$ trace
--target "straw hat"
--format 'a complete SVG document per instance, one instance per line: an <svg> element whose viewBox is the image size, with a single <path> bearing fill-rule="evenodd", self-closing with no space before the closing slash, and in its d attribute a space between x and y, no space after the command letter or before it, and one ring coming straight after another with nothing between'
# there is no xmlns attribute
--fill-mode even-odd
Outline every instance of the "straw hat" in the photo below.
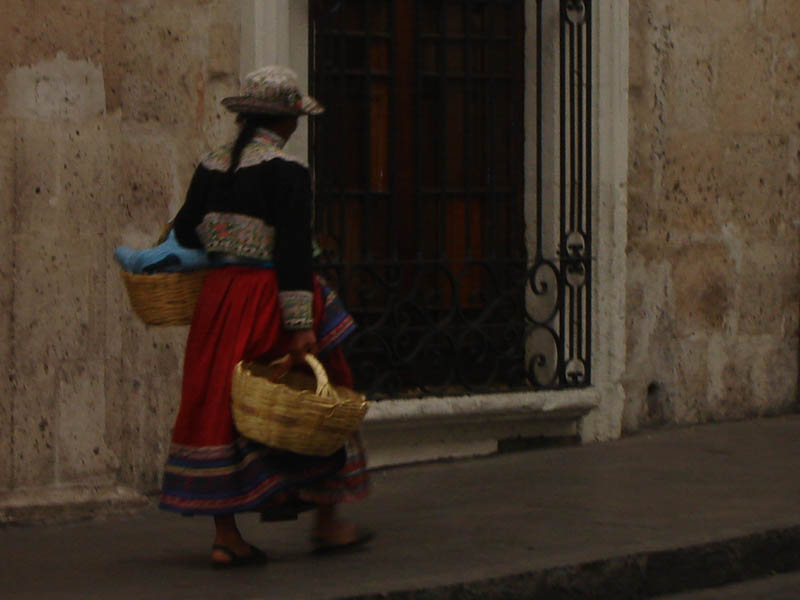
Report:
<svg viewBox="0 0 800 600"><path fill-rule="evenodd" d="M314 98L301 92L296 73L287 67L279 66L267 66L246 75L242 84L241 95L224 98L221 103L229 110L236 113L276 115L316 115L324 112L324 107Z"/></svg>

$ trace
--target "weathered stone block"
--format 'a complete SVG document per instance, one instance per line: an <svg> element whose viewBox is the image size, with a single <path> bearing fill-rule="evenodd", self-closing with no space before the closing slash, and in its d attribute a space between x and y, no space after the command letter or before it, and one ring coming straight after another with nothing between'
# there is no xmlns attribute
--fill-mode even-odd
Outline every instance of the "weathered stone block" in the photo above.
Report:
<svg viewBox="0 0 800 600"><path fill-rule="evenodd" d="M223 98L238 94L239 88L237 77L227 77L210 80L206 87L205 103L203 125L203 137L207 146L203 152L211 149L234 138L238 129L235 120L236 116L220 104Z"/></svg>
<svg viewBox="0 0 800 600"><path fill-rule="evenodd" d="M792 145L789 136L745 135L736 135L726 146L722 155L725 169L720 178L720 193L729 200L730 205L725 211L725 218L735 225L742 236L748 239L774 239L787 232L787 222L797 211L797 180L796 171L797 158L791 151Z"/></svg>
<svg viewBox="0 0 800 600"><path fill-rule="evenodd" d="M101 58L101 63L104 79L104 87L106 102L106 111L111 114L120 110L122 105L122 81L128 71L130 59L127 54L127 49L125 33L125 26L127 21L124 17L124 2L112 2L107 4L103 25L105 36L106 49Z"/></svg>
<svg viewBox="0 0 800 600"><path fill-rule="evenodd" d="M9 65L17 65L23 63L28 45L24 38L23 26L33 21L33 3L26 0L9 0L0 4L0 43L0 53L7 59L3 62Z"/></svg>
<svg viewBox="0 0 800 600"><path fill-rule="evenodd" d="M771 132L779 134L792 134L797 135L800 131L800 38L793 37L778 42L775 65L775 77L776 83L775 94L775 113L771 125ZM800 31L800 23L795 27Z"/></svg>
<svg viewBox="0 0 800 600"><path fill-rule="evenodd" d="M678 253L673 262L672 280L675 296L675 315L676 331L679 336L689 336L702 332L721 331L725 324L734 299L734 263L726 246L712 242L686 246Z"/></svg>
<svg viewBox="0 0 800 600"><path fill-rule="evenodd" d="M645 27L650 27L657 28L665 25L669 23L669 19L667 11L668 5L664 2L641 2L631 3L630 12L632 18L630 19L631 27L640 30Z"/></svg>
<svg viewBox="0 0 800 600"><path fill-rule="evenodd" d="M84 360L97 349L93 346L97 340L91 333L96 324L91 319L92 299L90 295L94 273L103 267L97 264L97 257L104 243L93 236L71 238L56 232L15 234L14 239L16 254L14 309L14 325L15 357L18 375L23 378L43 367L51 372L65 361Z"/></svg>
<svg viewBox="0 0 800 600"><path fill-rule="evenodd" d="M665 402L676 392L673 348L670 340L674 339L674 326L671 307L673 303L669 281L670 264L662 258L651 259L637 250L630 250L628 257L626 306L627 324L626 339L627 361L623 382L626 392L626 404L623 411L623 430L634 431L654 423L656 406L660 405L661 419L667 412ZM648 391L652 385L656 385L659 399L654 404L653 395Z"/></svg>
<svg viewBox="0 0 800 600"><path fill-rule="evenodd" d="M113 88L112 107L121 107L124 118L142 122L150 121L167 125L197 127L203 117L204 76L208 47L207 31L202 16L195 16L193 7L162 3L137 8L135 12L129 11L132 5L126 5L123 10L110 13L109 19L122 21L108 24L111 29L120 33L122 38L113 41L114 47L105 66L110 75L109 87Z"/></svg>
<svg viewBox="0 0 800 600"><path fill-rule="evenodd" d="M119 195L117 201L121 203L122 212L125 216L125 224L121 243L134 247L144 248L156 241L159 232L170 216L169 208L181 200L185 191L176 188L176 152L170 136L157 127L141 126L134 124L126 124L123 128L124 142L120 150L120 157L122 165Z"/></svg>
<svg viewBox="0 0 800 600"><path fill-rule="evenodd" d="M639 240L649 235L649 219L650 209L649 200L653 193L641 192L637 191L631 191L628 195L628 228L629 234L628 247L633 248L637 247Z"/></svg>
<svg viewBox="0 0 800 600"><path fill-rule="evenodd" d="M778 338L770 335L738 336L717 335L712 339L710 364L712 368L709 379L710 394L703 411L707 420L752 418L776 413L791 405L796 388L796 367L788 366L788 361L796 357L796 350L792 350Z"/></svg>
<svg viewBox="0 0 800 600"><path fill-rule="evenodd" d="M650 205L653 228L673 235L677 232L699 232L710 234L720 229L722 211L719 184L724 166L719 159L723 152L724 147L719 137L709 132L697 132L677 133L668 137L665 146L661 196L660 201L652 201Z"/></svg>
<svg viewBox="0 0 800 600"><path fill-rule="evenodd" d="M40 486L52 485L55 481L55 466L56 454L54 437L55 425L56 369L45 361L40 361L35 367L18 373L15 380L13 414L13 487Z"/></svg>
<svg viewBox="0 0 800 600"><path fill-rule="evenodd" d="M649 90L640 98L631 102L629 117L629 156L628 185L631 198L637 200L629 205L629 221L636 224L631 228L629 235L638 235L647 230L647 216L648 202L659 193L656 189L661 167L663 148L663 138L660 134L652 103L653 91Z"/></svg>
<svg viewBox="0 0 800 600"><path fill-rule="evenodd" d="M6 86L5 113L10 116L29 119L41 119L54 118L79 122L103 114L105 110L105 93L102 73L99 67L86 60L70 60L63 52L59 52L54 59L35 63L30 66L20 66L10 71L6 76L5 82Z"/></svg>
<svg viewBox="0 0 800 600"><path fill-rule="evenodd" d="M746 361L744 356L739 355L731 358L725 365L722 372L722 395L711 397L704 416L710 421L718 419L739 419L758 415L758 410L754 403L752 379L752 364Z"/></svg>
<svg viewBox="0 0 800 600"><path fill-rule="evenodd" d="M104 394L106 406L106 443L120 462L120 471L123 471L126 458L135 452L136 445L131 443L130 431L131 423L138 420L136 414L138 407L128 404L122 390L122 354L124 331L134 323L134 319L117 264L110 253L119 240L109 240L105 257L105 272L106 276L105 295L105 310L103 316L105 337L102 347L104 353L103 362L107 372L104 381ZM114 214L110 220L110 228L109 237L118 235L120 227L119 215Z"/></svg>
<svg viewBox="0 0 800 600"><path fill-rule="evenodd" d="M120 142L119 119L112 117L102 117L68 128L63 144L63 155L67 168L61 171L61 200L71 210L73 215L81 215L77 219L73 216L72 220L77 222L77 229L82 236L86 234L105 236L108 229L107 222L109 213L108 209L118 189L119 179L119 162L117 148Z"/></svg>
<svg viewBox="0 0 800 600"><path fill-rule="evenodd" d="M631 90L640 90L648 85L651 81L652 58L651 54L652 46L650 39L650 28L641 30L631 30L629 45L629 86Z"/></svg>
<svg viewBox="0 0 800 600"><path fill-rule="evenodd" d="M0 263L0 490L11 487L13 471L12 424L13 420L14 388L12 320L14 285L14 261L13 234L15 175L15 123L11 119L0 120L0 252L4 258Z"/></svg>
<svg viewBox="0 0 800 600"><path fill-rule="evenodd" d="M765 341L761 335L757 340L763 340L761 347L752 347L747 355L753 363L752 373L754 397L759 415L768 416L783 414L797 407L798 393L797 365L800 360L798 353L800 346L797 332L793 335L779 336L769 336Z"/></svg>
<svg viewBox="0 0 800 600"><path fill-rule="evenodd" d="M760 242L749 245L745 248L739 273L740 289L738 296L738 305L739 331L744 334L753 335L774 335L780 338L790 337L799 325L800 297L800 239L796 239L779 244L775 242Z"/></svg>
<svg viewBox="0 0 800 600"><path fill-rule="evenodd" d="M118 166L113 159L118 134L114 119L102 117L78 123L59 121L55 132L52 122L39 120L21 120L17 129L17 232L37 232L57 229L66 236L89 234L101 236L105 234L107 207L115 192L113 185L116 181Z"/></svg>
<svg viewBox="0 0 800 600"><path fill-rule="evenodd" d="M676 374L676 389L671 398L670 411L670 423L698 423L702 418L697 407L702 404L708 396L709 360L708 339L704 334L675 340Z"/></svg>
<svg viewBox="0 0 800 600"><path fill-rule="evenodd" d="M58 0L52 1L4 0L0 5L0 27L4 28L0 39L0 55L10 64L31 65L53 57L61 51L74 60L85 59L100 65L99 57L103 51L104 37L102 33L103 16L107 2L103 0Z"/></svg>
<svg viewBox="0 0 800 600"><path fill-rule="evenodd" d="M115 481L118 460L106 445L104 365L102 361L92 360L67 363L59 369L57 396L57 432L56 439L58 458L58 477L60 481L77 483L110 484Z"/></svg>
<svg viewBox="0 0 800 600"><path fill-rule="evenodd" d="M696 25L692 27L676 28L670 32L671 45L667 54L663 78L665 90L665 118L671 131L680 130L698 131L711 129L714 121L714 107L713 88L715 69L714 47L705 28Z"/></svg>
<svg viewBox="0 0 800 600"><path fill-rule="evenodd" d="M792 38L796 36L800 30L800 4L793 0L768 0L765 7L763 19L764 27L768 32L777 34L782 37L787 38Z"/></svg>
<svg viewBox="0 0 800 600"><path fill-rule="evenodd" d="M131 406L136 407L134 423L124 424L128 447L126 455L122 456L125 480L144 490L158 489L159 475L170 441L170 432L179 403L182 377L182 358L187 328L147 328L138 322L123 330L122 365L119 397L110 401L108 411L120 409L125 413L130 411Z"/></svg>
<svg viewBox="0 0 800 600"><path fill-rule="evenodd" d="M716 124L718 129L736 133L756 133L769 131L774 99L774 89L773 78L770 66L774 61L773 43L771 39L756 29L737 32L722 40L717 48L719 63L719 71L716 78L715 97Z"/></svg>
<svg viewBox="0 0 800 600"><path fill-rule="evenodd" d="M207 72L210 79L225 78L233 77L238 80L240 46L239 23L232 19L226 22L213 20L208 29L208 61Z"/></svg>
<svg viewBox="0 0 800 600"><path fill-rule="evenodd" d="M707 38L723 34L733 31L738 31L750 25L755 17L751 0L699 0L688 2L681 0L670 0L665 3L665 12L666 18L670 24L677 28L695 27L704 31Z"/></svg>
<svg viewBox="0 0 800 600"><path fill-rule="evenodd" d="M643 355L639 356L626 377L627 400L625 430L635 431L644 427L655 427L678 423L687 424L700 422L701 418L699 407L706 402L708 382L708 367L707 338L702 335L679 339L675 338L671 330L669 317L660 318L660 324Z"/></svg>
<svg viewBox="0 0 800 600"><path fill-rule="evenodd" d="M69 235L77 234L77 229L73 214L61 199L61 177L71 161L63 156L62 148L65 132L59 127L55 132L51 122L43 120L26 120L18 120L16 132L16 200L15 231L22 233L59 230Z"/></svg>

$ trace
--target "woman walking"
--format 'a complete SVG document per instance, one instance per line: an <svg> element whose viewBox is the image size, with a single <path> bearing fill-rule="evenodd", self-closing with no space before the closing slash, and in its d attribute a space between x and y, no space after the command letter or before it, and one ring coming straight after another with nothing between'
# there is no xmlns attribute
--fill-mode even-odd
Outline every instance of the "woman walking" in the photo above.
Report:
<svg viewBox="0 0 800 600"><path fill-rule="evenodd" d="M211 557L215 567L265 563L265 554L244 540L236 524L236 512L260 511L264 520L293 519L301 509L316 508L313 538L318 549L335 550L366 542L371 535L337 516L336 504L363 498L369 492L365 457L358 436L329 457L304 456L263 446L240 436L233 425L230 396L233 367L241 360L269 360L289 354L296 365L307 352L318 353L333 384L352 387L352 376L339 344L356 327L334 293L313 271L312 226L313 202L308 166L284 152L283 147L296 128L299 115L317 115L324 110L316 100L300 92L295 73L285 67L270 66L247 75L240 96L223 99L223 105L236 114L240 129L236 140L205 156L195 172L184 204L174 220L175 235L182 246L203 249L225 266L213 269L207 277L196 308L186 347L181 401L164 476L160 507L184 514L214 516L215 532Z"/></svg>

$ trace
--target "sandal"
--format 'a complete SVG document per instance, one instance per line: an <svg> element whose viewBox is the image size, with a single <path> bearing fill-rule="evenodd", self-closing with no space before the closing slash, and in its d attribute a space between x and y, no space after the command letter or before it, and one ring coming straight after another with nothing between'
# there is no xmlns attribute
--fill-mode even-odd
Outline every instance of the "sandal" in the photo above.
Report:
<svg viewBox="0 0 800 600"><path fill-rule="evenodd" d="M220 569L248 566L257 566L264 565L267 561L267 557L265 553L254 546L250 545L250 553L244 556L238 555L232 550L226 546L216 544L212 546L212 550L218 550L230 557L230 561L222 562L212 560L213 567Z"/></svg>
<svg viewBox="0 0 800 600"><path fill-rule="evenodd" d="M355 538L349 542L341 543L336 543L327 541L323 538L317 535L313 535L311 540L314 547L313 552L319 554L332 554L340 552L345 552L354 550L366 544L375 537L375 533L367 529L359 529Z"/></svg>

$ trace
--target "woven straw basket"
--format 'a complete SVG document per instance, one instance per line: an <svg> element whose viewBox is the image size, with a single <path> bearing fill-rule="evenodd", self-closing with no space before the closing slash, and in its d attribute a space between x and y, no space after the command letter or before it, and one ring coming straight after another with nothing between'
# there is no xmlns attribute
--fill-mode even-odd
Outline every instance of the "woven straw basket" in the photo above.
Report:
<svg viewBox="0 0 800 600"><path fill-rule="evenodd" d="M189 325L192 320L194 309L208 271L204 270L178 273L148 274L134 274L121 270L122 276L134 313L148 325L164 326L175 325Z"/></svg>
<svg viewBox="0 0 800 600"><path fill-rule="evenodd" d="M145 274L135 274L122 270L122 277L134 312L145 324L157 326L168 326L191 325L195 306L208 270L200 270L192 272ZM173 225L171 220L161 227L156 244L161 244L166 240Z"/></svg>
<svg viewBox="0 0 800 600"><path fill-rule="evenodd" d="M269 446L301 454L326 456L341 448L358 429L366 413L368 405L366 398L350 389L331 385L322 364L310 353L305 359L315 375L289 369L288 356L269 365L239 362L234 369L232 385L232 404L234 423L243 436Z"/></svg>

